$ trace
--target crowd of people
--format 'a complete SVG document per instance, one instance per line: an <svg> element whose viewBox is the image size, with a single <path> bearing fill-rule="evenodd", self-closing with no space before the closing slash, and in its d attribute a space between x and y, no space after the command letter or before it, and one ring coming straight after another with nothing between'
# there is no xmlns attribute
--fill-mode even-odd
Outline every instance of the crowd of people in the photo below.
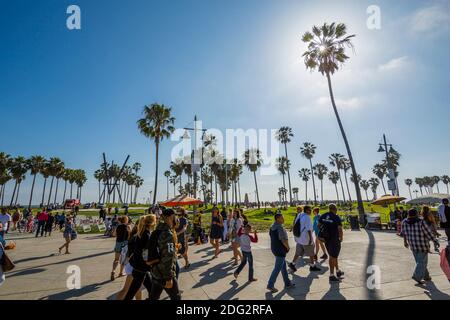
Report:
<svg viewBox="0 0 450 320"><path fill-rule="evenodd" d="M154 207L134 223L128 215L119 216L117 211L112 219L101 209L99 218L103 221L110 220L111 227L111 236L115 237L114 254L110 278L112 282L119 277L126 277L123 288L115 297L119 300L143 299L142 290L146 290L150 300L158 300L164 290L172 300L180 300L182 292L179 287L180 267L179 260L184 262L183 268L188 270L191 266L189 255L189 244L201 245L209 242L213 249L212 259L216 259L223 253L222 246L229 245L232 251L231 259L235 268L233 275L237 279L244 268L248 266L248 283L257 281L253 264L252 244L258 243L258 232L250 224L242 208L212 208L210 223L203 224L203 210L194 211L191 223L185 208L170 209L162 207ZM291 251L288 232L284 225L284 217L280 210L273 215L274 221L269 230L270 246L274 259L274 266L267 283L267 290L275 294L278 290L275 285L280 272L286 290L296 286L289 278L288 268L292 274L297 272L297 260L302 257L308 258L309 272L321 272L323 263L328 259L330 283L339 282L344 278L344 272L339 265L339 258L344 235L342 222L336 204L329 204L327 213L321 214L319 208L306 205L297 207L297 213L290 231L295 241L295 249L291 260L287 259ZM440 234L433 214L428 206L423 206L420 211L414 208L406 212L401 206L395 216L398 235L403 238L405 247L411 249L416 265L412 278L421 285L431 280L427 266L431 242L438 252ZM34 232L36 237L51 236L52 230L61 230L65 241L59 249L59 253L70 254L69 247L71 242L77 238L75 216L71 214L52 213L44 208L34 216L27 210L23 214L16 208L11 215L7 209L3 208L0 215L0 258L4 251L5 241L5 234L9 229L24 232ZM440 225L449 240L450 230L450 210L448 199L444 199L438 209ZM21 229L19 221L33 219L33 227ZM209 224L208 232L202 227ZM4 275L0 269L0 282ZM450 241L446 250L450 250Z"/></svg>

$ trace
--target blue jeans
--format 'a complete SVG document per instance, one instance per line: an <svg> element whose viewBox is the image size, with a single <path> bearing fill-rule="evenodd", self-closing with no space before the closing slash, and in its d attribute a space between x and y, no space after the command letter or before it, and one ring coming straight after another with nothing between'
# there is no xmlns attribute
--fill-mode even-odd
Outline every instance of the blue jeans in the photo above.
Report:
<svg viewBox="0 0 450 320"><path fill-rule="evenodd" d="M253 257L251 252L248 252L242 251L243 259L241 263L235 273L238 274L241 272L247 263L248 261L249 267L249 281L253 279L254 270L253 267Z"/></svg>
<svg viewBox="0 0 450 320"><path fill-rule="evenodd" d="M414 279L419 281L430 277L427 267L428 261L428 253L426 252L413 252L413 255L415 259L416 263L416 265L413 276Z"/></svg>
<svg viewBox="0 0 450 320"><path fill-rule="evenodd" d="M280 272L281 271L285 286L286 287L291 285L291 281L289 280L285 258L286 257L282 257L276 256L275 259L275 265L269 280L268 284L268 288L274 288L275 283Z"/></svg>

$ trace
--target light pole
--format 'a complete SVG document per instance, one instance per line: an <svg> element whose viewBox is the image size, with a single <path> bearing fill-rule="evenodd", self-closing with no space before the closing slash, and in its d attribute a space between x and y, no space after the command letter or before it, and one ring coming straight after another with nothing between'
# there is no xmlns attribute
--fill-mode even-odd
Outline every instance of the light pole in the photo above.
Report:
<svg viewBox="0 0 450 320"><path fill-rule="evenodd" d="M383 142L379 143L379 147L378 152L385 152L389 180L388 181L388 189L392 191L392 195L396 195L398 189L397 186L394 169L391 165L389 158L389 152L393 152L394 150L392 144L388 144L386 139L386 135L384 133L383 136ZM389 151L388 149L389 146Z"/></svg>
<svg viewBox="0 0 450 320"><path fill-rule="evenodd" d="M183 134L183 139L189 139L189 135L188 135L187 131L193 131L194 133L194 147L191 156L191 165L193 173L194 197L195 198L197 198L197 174L198 168L199 166L200 168L203 163L203 153L202 155L202 159L199 160L201 161L196 161L197 159L196 154L197 156L197 133L198 131L202 132L202 142L203 140L204 134L207 130L208 129L197 128L197 117L195 114L194 121L194 128L184 128L185 132L184 136ZM202 145L202 149L203 151L203 147Z"/></svg>

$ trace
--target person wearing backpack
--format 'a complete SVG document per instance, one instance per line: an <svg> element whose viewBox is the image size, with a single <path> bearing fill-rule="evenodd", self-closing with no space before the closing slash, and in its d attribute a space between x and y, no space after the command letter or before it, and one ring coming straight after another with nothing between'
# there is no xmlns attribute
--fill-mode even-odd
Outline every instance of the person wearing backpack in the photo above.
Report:
<svg viewBox="0 0 450 320"><path fill-rule="evenodd" d="M299 257L306 255L310 257L310 272L322 271L316 264L315 257L315 247L313 235L313 227L311 222L311 218L312 208L309 206L305 206L303 209L303 213L298 215L295 221L293 230L294 236L296 243L296 250L293 261L288 265L292 272L296 272L297 270L295 264Z"/></svg>
<svg viewBox="0 0 450 320"><path fill-rule="evenodd" d="M152 283L149 272L151 269L152 264L154 260L151 253L151 236L154 232L156 221L156 216L152 214L141 217L138 225L137 232L128 242L128 247L130 251L129 262L132 268L132 275L133 279L126 295L125 296L124 300L132 300L143 284L150 295L152 288Z"/></svg>
<svg viewBox="0 0 450 320"><path fill-rule="evenodd" d="M282 275L286 289L290 289L296 286L291 282L289 278L285 261L287 252L290 250L287 233L283 226L284 222L284 216L280 213L276 213L274 217L275 221L272 225L269 232L271 243L271 250L275 258L275 263L274 268L268 282L267 289L272 293L279 292L274 286L278 276L281 271Z"/></svg>
<svg viewBox="0 0 450 320"><path fill-rule="evenodd" d="M175 212L171 209L165 209L162 213L162 218L155 231L157 234L157 239L156 244L159 257L159 261L151 267L152 283L152 289L148 300L159 300L161 294L163 290L168 294L171 300L181 300L181 297L176 276L177 251L176 248L176 234L172 231L175 225Z"/></svg>
<svg viewBox="0 0 450 320"><path fill-rule="evenodd" d="M338 260L339 255L341 250L341 244L343 240L343 235L342 222L340 218L337 214L337 206L334 204L329 204L329 212L322 215L319 219L318 225L319 229L319 233L318 237L321 241L325 243L325 246L329 255L329 263L330 271L329 282L340 282L340 279L344 277L344 272L339 269Z"/></svg>

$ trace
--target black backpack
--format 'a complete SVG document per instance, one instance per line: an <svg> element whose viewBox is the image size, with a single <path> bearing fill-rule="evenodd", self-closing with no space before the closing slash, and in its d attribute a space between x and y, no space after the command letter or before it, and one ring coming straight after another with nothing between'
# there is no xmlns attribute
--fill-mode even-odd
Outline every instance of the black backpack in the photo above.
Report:
<svg viewBox="0 0 450 320"><path fill-rule="evenodd" d="M293 227L293 233L295 237L299 238L301 234L301 220L299 217L295 223Z"/></svg>

